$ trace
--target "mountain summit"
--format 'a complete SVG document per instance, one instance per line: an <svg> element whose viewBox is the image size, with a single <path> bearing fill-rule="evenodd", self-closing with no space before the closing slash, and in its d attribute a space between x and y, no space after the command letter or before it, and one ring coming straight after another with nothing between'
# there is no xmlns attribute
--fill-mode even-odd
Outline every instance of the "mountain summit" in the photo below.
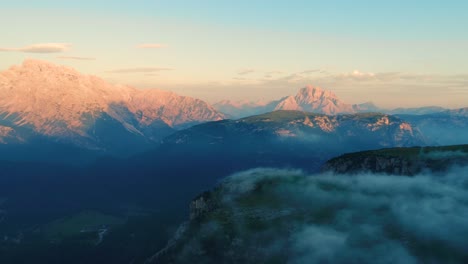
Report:
<svg viewBox="0 0 468 264"><path fill-rule="evenodd" d="M111 140L113 134L120 134L114 140L125 141L129 138L121 136L125 134L142 141L156 141L178 129L202 122L222 119L224 116L202 100L178 95L172 92L153 89L141 90L126 86L113 85L95 76L84 75L73 69L38 60L25 60L21 66L14 66L7 70L0 73L0 123L10 136L13 130L23 131L21 137L25 141L29 136L38 135L61 141L70 141L81 147L103 149L107 149L116 143Z"/></svg>

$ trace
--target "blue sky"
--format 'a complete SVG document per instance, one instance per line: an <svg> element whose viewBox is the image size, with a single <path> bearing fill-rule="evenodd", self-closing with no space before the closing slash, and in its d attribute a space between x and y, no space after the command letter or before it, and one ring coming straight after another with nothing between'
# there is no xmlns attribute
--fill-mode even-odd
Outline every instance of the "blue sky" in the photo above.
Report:
<svg viewBox="0 0 468 264"><path fill-rule="evenodd" d="M294 93L297 89L306 84L318 85L331 90L350 103L369 101L388 107L400 106L441 105L451 107L467 106L468 93L468 1L293 1L218 1L204 0L196 1L37 1L4 1L0 14L0 51L0 69L5 69L27 58L37 58L71 66L83 72L99 76L111 82L131 85L139 87L167 89L213 102L222 99L271 99ZM58 44L63 46L45 53L36 45Z"/></svg>

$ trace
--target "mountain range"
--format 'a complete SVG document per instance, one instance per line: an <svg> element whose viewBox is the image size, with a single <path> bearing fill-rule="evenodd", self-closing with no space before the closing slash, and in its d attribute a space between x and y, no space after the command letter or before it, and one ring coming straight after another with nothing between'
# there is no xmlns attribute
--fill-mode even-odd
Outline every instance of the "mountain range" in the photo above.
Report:
<svg viewBox="0 0 468 264"><path fill-rule="evenodd" d="M321 136L348 140L359 134L352 129L342 130L353 119L364 118L358 115L351 118L352 114L383 112L388 120L393 120L392 115L396 116L414 132L419 144L442 145L465 143L468 137L465 132L468 124L467 109L450 110L437 107L381 109L370 102L354 105L345 103L332 92L310 85L300 89L296 95L269 102L234 102L225 100L212 106L202 100L176 94L172 92L155 89L138 89L127 86L111 84L97 77L82 74L73 69L38 60L25 60L22 65L12 67L0 73L0 159L16 160L81 162L94 160L103 155L126 157L156 148L162 142L168 142L178 135L176 131L182 131L198 124L232 118L265 114L275 111L280 111L272 117L286 116L285 111L297 111L290 115L308 116L311 112L319 116L309 116L310 120L281 120L281 128L270 132L283 138L299 138L318 128L322 129ZM223 122L233 129L251 119L259 123L248 121L253 125L266 124L261 116ZM372 147L398 146L397 142L383 142L389 138L383 138L381 143ZM290 130L291 122L298 122L308 129ZM218 124L206 124L205 128L219 129ZM244 127L242 131L236 131L240 135L245 131L249 131L250 127ZM265 132L270 128L255 128Z"/></svg>
<svg viewBox="0 0 468 264"><path fill-rule="evenodd" d="M24 144L38 141L42 142L49 141L54 144L64 143L85 149L130 155L147 148L178 129L184 128L203 122L223 119L225 117L204 101L156 89L142 90L126 86L112 85L97 77L81 74L73 69L37 60L25 60L22 65L13 67L0 73L0 143L11 143Z"/></svg>
<svg viewBox="0 0 468 264"><path fill-rule="evenodd" d="M309 85L300 89L296 95L292 96L287 96L283 98L269 102L236 102L227 100L221 101L213 105L217 110L235 118L243 117L251 115L260 114L278 110L289 110L311 112L332 115L343 113L356 113L356 112L352 105L347 104L340 100L333 92L321 89L322 88Z"/></svg>
<svg viewBox="0 0 468 264"><path fill-rule="evenodd" d="M428 106L424 107L387 109L381 108L370 102L359 104L348 104L337 97L333 92L312 85L308 85L302 88L294 95L284 97L278 100L274 100L269 102L261 101L239 101L223 100L212 105L214 108L232 118L238 118L265 113L277 110L295 110L309 112L320 113L330 115L369 112L377 112L389 114L403 114L418 115L431 114L449 110L444 108L436 106Z"/></svg>

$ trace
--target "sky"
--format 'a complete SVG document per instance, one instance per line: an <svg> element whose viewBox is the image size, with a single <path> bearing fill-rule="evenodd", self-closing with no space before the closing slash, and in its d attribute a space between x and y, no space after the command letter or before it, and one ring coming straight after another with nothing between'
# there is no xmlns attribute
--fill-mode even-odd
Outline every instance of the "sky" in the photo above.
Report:
<svg viewBox="0 0 468 264"><path fill-rule="evenodd" d="M112 83L129 85L145 89L156 88L175 91L180 94L200 98L212 103L223 99L238 100L272 100L296 93L298 89L309 83L334 92L347 103L360 103L371 101L382 107L411 107L434 105L455 108L468 106L468 1L448 0L444 1L416 0L409 1L333 0L324 1L304 0L273 1L259 0L218 1L212 0L159 0L89 1L20 0L10 1L0 0L0 70L19 64L26 58L40 59L69 66L87 74L96 75Z"/></svg>

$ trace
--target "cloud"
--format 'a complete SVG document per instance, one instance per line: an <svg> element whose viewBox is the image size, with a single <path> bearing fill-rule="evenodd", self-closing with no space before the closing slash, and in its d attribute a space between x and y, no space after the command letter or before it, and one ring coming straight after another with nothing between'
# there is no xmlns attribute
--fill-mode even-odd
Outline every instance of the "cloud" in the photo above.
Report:
<svg viewBox="0 0 468 264"><path fill-rule="evenodd" d="M60 56L56 57L59 59L72 60L96 60L96 58L89 57L85 57L69 56Z"/></svg>
<svg viewBox="0 0 468 264"><path fill-rule="evenodd" d="M307 74L318 73L322 71L319 69L314 69L312 70L306 70L301 72L301 74Z"/></svg>
<svg viewBox="0 0 468 264"><path fill-rule="evenodd" d="M300 264L315 263L466 263L468 259L468 221L468 167L458 167L437 175L425 173L411 177L363 173L359 175L336 175L328 173L309 175L297 170L256 169L238 173L227 178L216 191L215 195L219 210L215 211L194 225L200 227L190 230L189 242L182 245L177 253L179 260L197 259L209 261L211 250L202 245L218 245L214 255L222 257L217 262L244 262L243 256L252 263L259 263L274 259L283 262Z"/></svg>
<svg viewBox="0 0 468 264"><path fill-rule="evenodd" d="M154 43L143 43L145 44L140 44L136 46L137 48L142 49L155 49L166 48L167 46L166 44Z"/></svg>
<svg viewBox="0 0 468 264"><path fill-rule="evenodd" d="M418 74L414 73L396 72L368 72L357 70L341 73L331 72L323 70L306 70L308 71L295 72L277 76L276 77L271 74L266 74L263 79L258 79L255 85L269 87L292 86L302 86L308 84L315 84L326 87L341 87L359 85L372 85L375 87L389 86L394 88L401 87L408 87L431 88L440 87L445 89L451 89L459 87L468 90L468 75L461 74L457 75Z"/></svg>
<svg viewBox="0 0 468 264"><path fill-rule="evenodd" d="M110 71L106 71L109 73L126 73L124 74L131 73L155 73L163 71L169 71L173 70L172 68L160 67L135 67L137 68L132 68L118 69Z"/></svg>
<svg viewBox="0 0 468 264"><path fill-rule="evenodd" d="M7 52L15 52L36 53L58 53L63 52L69 49L72 45L68 43L43 43L39 44L35 44L24 47L16 48L0 48L0 51Z"/></svg>
<svg viewBox="0 0 468 264"><path fill-rule="evenodd" d="M244 69L239 71L236 73L239 75L247 75L255 72L255 69Z"/></svg>
<svg viewBox="0 0 468 264"><path fill-rule="evenodd" d="M358 70L354 70L353 72L349 73L342 74L343 77L347 78L364 79L375 78L376 74L375 73L367 72L362 72Z"/></svg>

